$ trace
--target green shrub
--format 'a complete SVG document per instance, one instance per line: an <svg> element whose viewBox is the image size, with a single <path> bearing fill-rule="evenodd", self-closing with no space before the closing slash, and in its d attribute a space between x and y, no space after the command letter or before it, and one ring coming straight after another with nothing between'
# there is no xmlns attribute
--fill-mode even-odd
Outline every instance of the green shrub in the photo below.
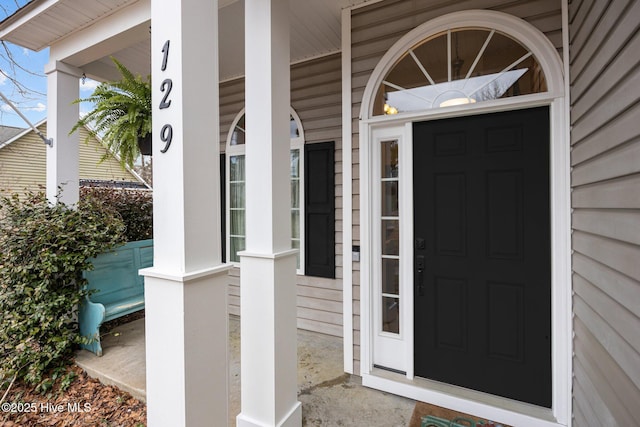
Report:
<svg viewBox="0 0 640 427"><path fill-rule="evenodd" d="M152 193L149 191L88 186L80 188L80 198L92 197L100 201L108 207L113 209L119 213L125 225L126 229L125 233L126 241L133 241L149 239L153 238L153 208Z"/></svg>
<svg viewBox="0 0 640 427"><path fill-rule="evenodd" d="M21 199L17 196L0 198L0 319L0 384L5 386L15 378L37 386L40 391L46 390L72 357L74 345L87 340L79 336L75 314L76 307L85 294L82 272L91 268L90 258L123 242L124 227L121 219L115 211L92 197L85 197L74 210L61 203L53 205L48 203L44 195L32 193Z"/></svg>

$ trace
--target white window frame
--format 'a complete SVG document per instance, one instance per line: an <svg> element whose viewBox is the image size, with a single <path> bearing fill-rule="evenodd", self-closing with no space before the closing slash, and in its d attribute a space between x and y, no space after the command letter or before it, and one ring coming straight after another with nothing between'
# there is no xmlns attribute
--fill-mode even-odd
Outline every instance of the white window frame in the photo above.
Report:
<svg viewBox="0 0 640 427"><path fill-rule="evenodd" d="M305 141L304 132L300 118L293 108L290 108L290 114L297 126L298 130L298 137L290 139L290 150L298 150L299 154L299 202L300 228L299 232L300 250L299 257L300 263L299 267L296 271L298 275L305 275L305 253L304 249L305 245L305 202L304 191L305 183L304 178L305 174L304 163L304 149ZM225 210L226 232L225 238L227 262L237 267L240 267L240 261L231 261L231 217L230 198L231 194L230 189L230 160L232 156L245 155L245 144L231 145L232 136L237 125L240 120L245 114L244 107L236 116L233 121L227 135L225 154L225 180L226 192Z"/></svg>
<svg viewBox="0 0 640 427"><path fill-rule="evenodd" d="M407 279L407 265L412 265L412 252L407 249L413 239L407 240L408 230L412 233L411 213L405 208L406 204L407 173L404 169L410 166L405 153L407 146L411 141L407 136L403 126L390 126L372 130L371 141L371 182L377 187L371 189L371 216L372 220L371 241L371 253L375 261L371 263L372 297L371 305L372 313L372 345L376 350L375 355L372 351L372 365L386 368L398 372L412 373L408 352L409 346L408 337L413 334L413 322L409 315L413 312L409 305L413 303L413 289L411 279ZM386 332L382 330L382 299L385 295L382 291L382 270L380 260L383 256L382 249L381 223L383 219L382 213L381 172L381 158L380 145L384 142L396 140L398 144L398 164L399 172L397 177L398 189L399 253L397 257L399 261L399 333Z"/></svg>

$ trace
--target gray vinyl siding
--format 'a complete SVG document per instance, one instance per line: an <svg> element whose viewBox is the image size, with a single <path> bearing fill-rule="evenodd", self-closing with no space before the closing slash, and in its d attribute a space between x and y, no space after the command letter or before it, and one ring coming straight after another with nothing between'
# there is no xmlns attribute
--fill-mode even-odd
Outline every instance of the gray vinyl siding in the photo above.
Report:
<svg viewBox="0 0 640 427"><path fill-rule="evenodd" d="M640 1L632 0L616 1L574 0L569 2L571 101L572 186L574 347L573 413L575 426L640 426L640 270L640 90L640 53Z"/></svg>
<svg viewBox="0 0 640 427"><path fill-rule="evenodd" d="M293 65L291 69L291 106L299 116L303 126L306 144L334 141L335 145L336 243L335 253L336 259L336 279L330 279L297 275L297 324L299 328L341 337L343 333L342 300L342 163L341 138L341 56L336 54ZM232 122L244 107L244 78L221 83L220 88L220 148L224 151ZM229 309L232 314L240 315L240 268L234 268L229 275Z"/></svg>
<svg viewBox="0 0 640 427"><path fill-rule="evenodd" d="M561 54L562 46L562 27L561 4L559 0L509 1L501 0L479 0L445 1L423 0L408 1L404 0L386 0L369 6L354 10L352 16L352 119L353 127L353 145L354 149L353 160L354 191L353 195L354 219L353 227L354 245L359 245L360 232L359 228L360 206L358 173L359 167L358 147L360 143L358 132L358 121L361 109L361 102L366 85L373 70L382 57L393 44L410 31L431 19L453 12L474 9L486 9L507 13L523 19L544 33ZM359 304L360 288L360 271L359 263L354 263L354 286L353 290L354 324L354 344L355 372L359 372L360 340L359 328L360 322Z"/></svg>

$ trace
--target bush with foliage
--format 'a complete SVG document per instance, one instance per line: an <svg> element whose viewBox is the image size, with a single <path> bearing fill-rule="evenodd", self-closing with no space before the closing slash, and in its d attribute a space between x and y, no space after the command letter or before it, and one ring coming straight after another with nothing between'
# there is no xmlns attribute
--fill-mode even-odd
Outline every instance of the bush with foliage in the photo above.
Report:
<svg viewBox="0 0 640 427"><path fill-rule="evenodd" d="M36 194L30 193L26 198L4 197L0 199L0 330L0 389L9 388L16 379L35 385L38 391L46 391L61 373L73 355L74 345L88 340L79 336L75 312L77 306L86 293L82 286L86 283L81 272L92 268L90 258L123 242L124 225L119 215L111 208L92 197L86 197L73 209L61 203L50 204L43 193Z"/></svg>
<svg viewBox="0 0 640 427"><path fill-rule="evenodd" d="M83 199L90 197L100 201L105 205L119 213L126 227L125 236L127 241L133 241L149 239L153 238L153 206L152 193L149 191L87 186L80 189L80 198Z"/></svg>

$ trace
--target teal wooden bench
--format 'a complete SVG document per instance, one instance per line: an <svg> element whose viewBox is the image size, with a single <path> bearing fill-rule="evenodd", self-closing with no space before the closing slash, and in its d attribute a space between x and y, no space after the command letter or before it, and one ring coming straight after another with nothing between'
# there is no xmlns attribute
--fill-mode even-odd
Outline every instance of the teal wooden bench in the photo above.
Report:
<svg viewBox="0 0 640 427"><path fill-rule="evenodd" d="M101 254L91 260L95 269L82 273L88 282L86 288L94 291L80 303L78 315L79 328L81 336L92 339L91 344L81 346L101 357L102 351L99 328L103 323L135 312L144 308L144 278L138 274L138 269L151 267L153 263L153 239L130 242L109 252Z"/></svg>

